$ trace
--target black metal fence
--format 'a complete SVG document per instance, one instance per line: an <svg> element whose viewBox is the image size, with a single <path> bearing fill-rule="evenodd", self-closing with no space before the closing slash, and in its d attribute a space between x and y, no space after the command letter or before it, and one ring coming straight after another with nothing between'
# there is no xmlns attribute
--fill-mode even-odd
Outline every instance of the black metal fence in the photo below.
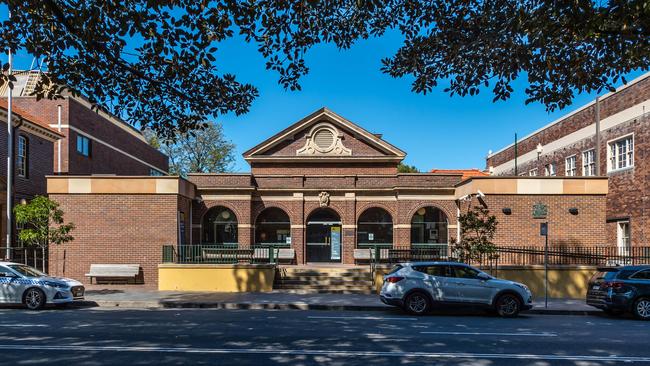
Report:
<svg viewBox="0 0 650 366"><path fill-rule="evenodd" d="M48 269L48 264L47 251L43 248L35 246L28 247L9 247L9 254L7 257L7 247L0 247L0 259L31 266L46 273Z"/></svg>
<svg viewBox="0 0 650 366"><path fill-rule="evenodd" d="M622 248L613 246L585 247L549 247L546 252L544 246L527 246L509 247L498 247L495 253L473 260L471 264L495 266L508 265L544 265L546 254L550 265L591 265L598 266L650 264L650 247L636 247ZM461 257L449 247L435 247L431 248L389 249L386 256L372 258L375 263L393 264L401 262L418 261L435 261L439 260L450 261L457 261Z"/></svg>
<svg viewBox="0 0 650 366"><path fill-rule="evenodd" d="M289 247L285 244L279 245L270 244L262 245L257 245L252 248L239 248L235 246L227 245L208 245L198 244L196 245L164 245L162 253L162 263L168 263L191 264L226 264L247 263L252 264L261 263L277 263L279 258L281 258L280 251Z"/></svg>

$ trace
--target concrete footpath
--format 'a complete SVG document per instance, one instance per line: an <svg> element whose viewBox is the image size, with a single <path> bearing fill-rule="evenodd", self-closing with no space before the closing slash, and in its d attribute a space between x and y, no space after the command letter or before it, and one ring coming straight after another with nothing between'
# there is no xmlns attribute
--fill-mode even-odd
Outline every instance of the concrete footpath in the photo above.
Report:
<svg viewBox="0 0 650 366"><path fill-rule="evenodd" d="M85 307L120 308L202 308L225 309L268 309L327 310L387 311L394 308L380 302L378 295L356 294L299 294L282 292L260 293L227 293L179 292L159 291L151 289L132 288L126 287L117 289L109 287L101 289L88 289L84 301L77 305ZM600 313L600 311L585 304L584 300L560 299L549 299L548 307L544 308L544 298L534 302L534 307L531 313L561 315L591 315Z"/></svg>

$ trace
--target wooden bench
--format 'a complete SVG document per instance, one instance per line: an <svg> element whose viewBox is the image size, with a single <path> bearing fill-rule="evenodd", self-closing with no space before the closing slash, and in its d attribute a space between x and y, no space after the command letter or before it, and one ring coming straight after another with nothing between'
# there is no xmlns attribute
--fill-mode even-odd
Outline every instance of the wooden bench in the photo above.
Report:
<svg viewBox="0 0 650 366"><path fill-rule="evenodd" d="M355 261L369 261L375 257L375 248L359 248L354 249L353 256ZM387 259L389 255L389 248L379 248L379 253L380 259Z"/></svg>
<svg viewBox="0 0 650 366"><path fill-rule="evenodd" d="M202 250L201 260L205 262L216 262L220 263L227 262L233 262L246 261L250 260L251 252L247 250L231 249L233 250L227 249L226 250L222 249L206 248Z"/></svg>
<svg viewBox="0 0 650 366"><path fill-rule="evenodd" d="M90 278L91 285L94 277L97 283L97 278L117 278L128 281L130 279L136 279L140 272L140 264L91 264L89 273L85 274L85 276Z"/></svg>
<svg viewBox="0 0 650 366"><path fill-rule="evenodd" d="M293 262L295 258L295 250L291 248L274 248L275 252L274 251L274 256L278 261L283 260ZM254 248L254 259L260 259L260 260L269 258L269 248Z"/></svg>

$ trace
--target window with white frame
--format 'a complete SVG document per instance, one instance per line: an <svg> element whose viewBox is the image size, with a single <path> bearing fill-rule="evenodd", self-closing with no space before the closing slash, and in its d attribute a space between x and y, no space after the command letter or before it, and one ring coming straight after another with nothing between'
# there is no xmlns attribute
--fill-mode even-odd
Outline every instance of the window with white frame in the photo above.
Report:
<svg viewBox="0 0 650 366"><path fill-rule="evenodd" d="M544 166L544 175L547 176L554 176L556 175L556 171L555 166L553 163L549 163Z"/></svg>
<svg viewBox="0 0 650 366"><path fill-rule="evenodd" d="M634 156L633 135L629 135L619 139L608 143L608 171L628 168L634 166Z"/></svg>
<svg viewBox="0 0 650 366"><path fill-rule="evenodd" d="M575 176L577 175L577 171L576 162L577 159L575 155L568 157L565 160L565 176Z"/></svg>
<svg viewBox="0 0 650 366"><path fill-rule="evenodd" d="M582 176L596 176L595 150L593 149L582 152Z"/></svg>
<svg viewBox="0 0 650 366"><path fill-rule="evenodd" d="M29 164L28 159L28 141L26 137L22 135L19 135L17 141L16 169L17 175L26 179L28 175L28 168Z"/></svg>
<svg viewBox="0 0 650 366"><path fill-rule="evenodd" d="M527 175L532 176L537 176L538 174L538 169L536 168L529 170L529 174Z"/></svg>

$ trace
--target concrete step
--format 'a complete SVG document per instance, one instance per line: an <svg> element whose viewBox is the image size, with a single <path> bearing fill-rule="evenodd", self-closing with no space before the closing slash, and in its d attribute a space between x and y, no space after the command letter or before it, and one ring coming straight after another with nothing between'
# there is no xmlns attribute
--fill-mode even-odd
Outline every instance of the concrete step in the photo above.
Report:
<svg viewBox="0 0 650 366"><path fill-rule="evenodd" d="M347 274L362 273L370 273L370 268L364 267L356 268L317 268L309 267L305 268L295 267L280 267L276 270L281 273L285 273L289 274L294 273L316 273L314 274L323 273L341 274L345 273Z"/></svg>
<svg viewBox="0 0 650 366"><path fill-rule="evenodd" d="M373 287L370 285L310 285L288 284L283 284L280 286L278 286L278 289L295 289L316 290L367 290Z"/></svg>
<svg viewBox="0 0 650 366"><path fill-rule="evenodd" d="M372 289L274 289L274 292L288 293L295 294L376 294Z"/></svg>
<svg viewBox="0 0 650 366"><path fill-rule="evenodd" d="M321 275L310 275L306 276L290 275L278 275L274 278L279 279L304 280L305 281L323 281L335 279L343 281L363 281L371 279L370 275L364 276L343 276Z"/></svg>
<svg viewBox="0 0 650 366"><path fill-rule="evenodd" d="M368 279L360 280L344 280L333 278L328 279L310 280L299 279L289 278L283 279L276 279L273 284L282 285L345 285L371 285L372 281Z"/></svg>

